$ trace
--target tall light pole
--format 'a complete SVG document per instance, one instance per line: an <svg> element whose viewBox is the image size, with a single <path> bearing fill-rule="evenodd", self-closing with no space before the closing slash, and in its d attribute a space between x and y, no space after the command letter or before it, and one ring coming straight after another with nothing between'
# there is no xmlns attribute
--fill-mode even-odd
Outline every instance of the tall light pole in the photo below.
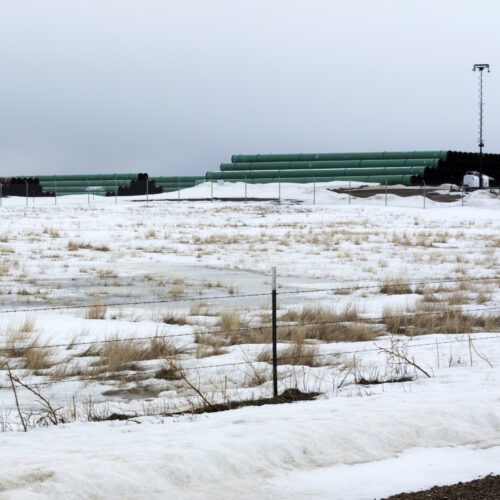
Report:
<svg viewBox="0 0 500 500"><path fill-rule="evenodd" d="M483 188L482 166L483 160L483 149L484 145L483 138L483 72L485 68L490 72L489 64L475 64L473 67L473 71L479 71L479 184L480 188Z"/></svg>

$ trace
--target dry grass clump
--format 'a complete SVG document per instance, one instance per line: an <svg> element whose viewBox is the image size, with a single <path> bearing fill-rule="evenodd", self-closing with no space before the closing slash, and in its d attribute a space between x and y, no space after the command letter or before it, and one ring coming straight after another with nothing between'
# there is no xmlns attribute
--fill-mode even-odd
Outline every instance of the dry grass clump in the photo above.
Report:
<svg viewBox="0 0 500 500"><path fill-rule="evenodd" d="M271 343L272 330L271 327L266 326L246 327L243 324L240 331L233 331L226 333L226 338L228 345L256 344Z"/></svg>
<svg viewBox="0 0 500 500"><path fill-rule="evenodd" d="M391 295L400 295L411 294L413 293L410 284L404 282L400 280L395 279L391 279L383 282L380 286L380 293Z"/></svg>
<svg viewBox="0 0 500 500"><path fill-rule="evenodd" d="M197 358L201 358L223 354L227 352L224 348L230 343L227 337L224 333L209 333L197 332L195 335L196 350L195 354Z"/></svg>
<svg viewBox="0 0 500 500"><path fill-rule="evenodd" d="M379 335L379 330L376 326L367 324L362 321L356 308L351 305L347 305L342 311L337 312L329 308L317 307L306 307L301 312L293 311L289 311L280 317L280 325L278 329L278 337L280 341L291 340L298 336L303 338L329 342L351 342L364 341L373 339ZM285 321L295 323L290 325L282 325Z"/></svg>
<svg viewBox="0 0 500 500"><path fill-rule="evenodd" d="M242 321L240 316L237 312L231 311L226 311L221 314L220 327L221 330L226 332L238 329L242 327Z"/></svg>
<svg viewBox="0 0 500 500"><path fill-rule="evenodd" d="M319 351L316 346L300 342L298 343L289 343L284 349L280 349L278 353L278 365L297 365L314 367L320 365L318 357ZM271 363L272 361L272 350L267 347L258 355L257 361Z"/></svg>
<svg viewBox="0 0 500 500"><path fill-rule="evenodd" d="M132 339L124 340L114 337L96 352L99 358L94 365L101 368L105 371L115 372L134 369L138 369L137 363L144 361L158 359L166 357L170 358L178 355L178 349L170 342L163 338L156 337L147 342Z"/></svg>
<svg viewBox="0 0 500 500"><path fill-rule="evenodd" d="M171 311L170 311L165 314L164 314L162 319L163 323L168 324L174 325L183 326L188 324L186 316L178 313L175 313Z"/></svg>
<svg viewBox="0 0 500 500"><path fill-rule="evenodd" d="M94 245L90 243L72 240L69 240L67 246L67 251L77 251L82 249L89 250L101 251L105 252L110 251L110 247L105 244Z"/></svg>
<svg viewBox="0 0 500 500"><path fill-rule="evenodd" d="M27 347L34 342L31 338L35 328L35 319L31 316L26 316L22 323L17 325L10 322L2 333L4 349L0 349L0 354L6 357L14 358L18 358L23 356Z"/></svg>
<svg viewBox="0 0 500 500"><path fill-rule="evenodd" d="M384 308L383 315L383 321L389 333L395 334L418 335L437 333L450 334L467 333L471 333L475 331L497 331L500 327L500 316L496 315L483 315L477 316L466 314L459 309L451 308L447 305L418 302L415 306L402 309L388 307Z"/></svg>
<svg viewBox="0 0 500 500"><path fill-rule="evenodd" d="M38 338L33 338L22 352L22 358L23 368L35 372L49 368L53 365L51 358L51 354L49 349L41 345Z"/></svg>
<svg viewBox="0 0 500 500"><path fill-rule="evenodd" d="M476 297L476 303L481 304L481 305L490 302L492 299L492 293L491 289L487 288L485 288L479 290Z"/></svg>
<svg viewBox="0 0 500 500"><path fill-rule="evenodd" d="M100 297L96 297L98 298L93 299L86 312L86 319L97 319L101 320L105 319L107 308L106 306L102 304Z"/></svg>
<svg viewBox="0 0 500 500"><path fill-rule="evenodd" d="M447 297L447 301L449 305L462 305L468 303L469 301L467 294L462 291L458 291L456 292L451 294Z"/></svg>
<svg viewBox="0 0 500 500"><path fill-rule="evenodd" d="M220 317L220 324L219 326L222 338L224 338L228 346L229 345L243 344L250 343L255 343L251 340L250 335L251 331L246 327L248 327L247 323L243 321L239 313L235 311L223 311Z"/></svg>
<svg viewBox="0 0 500 500"><path fill-rule="evenodd" d="M49 368L54 364L51 358L51 351L46 347L41 344L38 336L33 336L35 321L33 317L26 317L24 321L19 326L8 325L4 333L4 349L0 349L0 355L6 358L10 358L19 359L23 368L35 372Z"/></svg>
<svg viewBox="0 0 500 500"><path fill-rule="evenodd" d="M183 284L184 283L174 283L170 289L170 293L171 297L175 299L183 297L185 294L185 288Z"/></svg>

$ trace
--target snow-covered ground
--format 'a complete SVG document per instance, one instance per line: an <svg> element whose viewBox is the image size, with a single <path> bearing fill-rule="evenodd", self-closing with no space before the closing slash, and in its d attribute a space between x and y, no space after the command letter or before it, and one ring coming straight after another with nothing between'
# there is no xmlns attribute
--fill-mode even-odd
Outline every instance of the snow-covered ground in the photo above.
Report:
<svg viewBox="0 0 500 500"><path fill-rule="evenodd" d="M0 210L0 432L0 498L159 498L170 497L195 498L315 498L368 499L500 472L500 405L499 258L500 200L497 195L476 192L450 203L423 202L422 197L400 198L392 195L358 199L326 189L340 183L309 185L247 185L246 197L281 198L281 203L269 201L225 202L205 199L245 197L244 184L200 185L179 194L190 201L177 202L178 192L135 199L80 196L40 199L3 198ZM269 343L271 267L277 267L279 318L312 307L330 310L356 325L364 323L378 332L364 341L298 340L280 342L278 351L283 357L292 343L308 348L315 363L300 362L300 355L279 366L279 390L294 388L321 393L316 401L242 408L224 412L171 416L165 413L197 407L203 402L183 378L158 376L172 370L163 357L171 360L211 404L272 395L271 366L262 356ZM401 314L434 315L439 311L462 311L461 320L476 318L475 323L454 325L451 333L439 333L440 323L411 336L390 334L389 320ZM141 345L146 351L157 341L168 341L169 356L149 355L119 367L112 345ZM68 423L44 426L48 419L39 399L28 388L37 390ZM18 403L29 432L23 431L5 362L16 379ZM113 414L134 415L129 421L88 421ZM280 323L282 331L300 326L289 319Z"/></svg>

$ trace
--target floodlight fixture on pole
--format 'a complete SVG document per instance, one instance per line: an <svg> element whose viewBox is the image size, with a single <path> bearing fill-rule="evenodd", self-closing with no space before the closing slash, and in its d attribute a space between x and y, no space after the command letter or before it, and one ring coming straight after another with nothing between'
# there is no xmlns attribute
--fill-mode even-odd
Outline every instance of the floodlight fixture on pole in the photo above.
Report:
<svg viewBox="0 0 500 500"><path fill-rule="evenodd" d="M483 72L486 68L488 72L490 72L490 68L489 64L475 64L473 67L473 71L479 71L479 184L481 189L483 186L482 168L483 152L484 143L483 138Z"/></svg>

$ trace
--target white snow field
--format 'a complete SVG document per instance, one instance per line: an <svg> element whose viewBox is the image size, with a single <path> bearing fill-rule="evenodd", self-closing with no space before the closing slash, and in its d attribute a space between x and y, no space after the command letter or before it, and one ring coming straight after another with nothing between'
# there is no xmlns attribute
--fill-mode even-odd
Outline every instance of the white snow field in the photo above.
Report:
<svg viewBox="0 0 500 500"><path fill-rule="evenodd" d="M476 192L448 203L380 194L363 200L328 190L342 183L307 185L246 185L247 201L224 201L220 198L245 198L244 184L202 185L176 193L137 198L74 196L41 199L3 198L0 208L0 498L290 498L371 499L500 473L500 199L496 193ZM272 397L272 366L269 358L272 266L278 270L278 388L318 393L317 399L193 414L197 408Z"/></svg>

